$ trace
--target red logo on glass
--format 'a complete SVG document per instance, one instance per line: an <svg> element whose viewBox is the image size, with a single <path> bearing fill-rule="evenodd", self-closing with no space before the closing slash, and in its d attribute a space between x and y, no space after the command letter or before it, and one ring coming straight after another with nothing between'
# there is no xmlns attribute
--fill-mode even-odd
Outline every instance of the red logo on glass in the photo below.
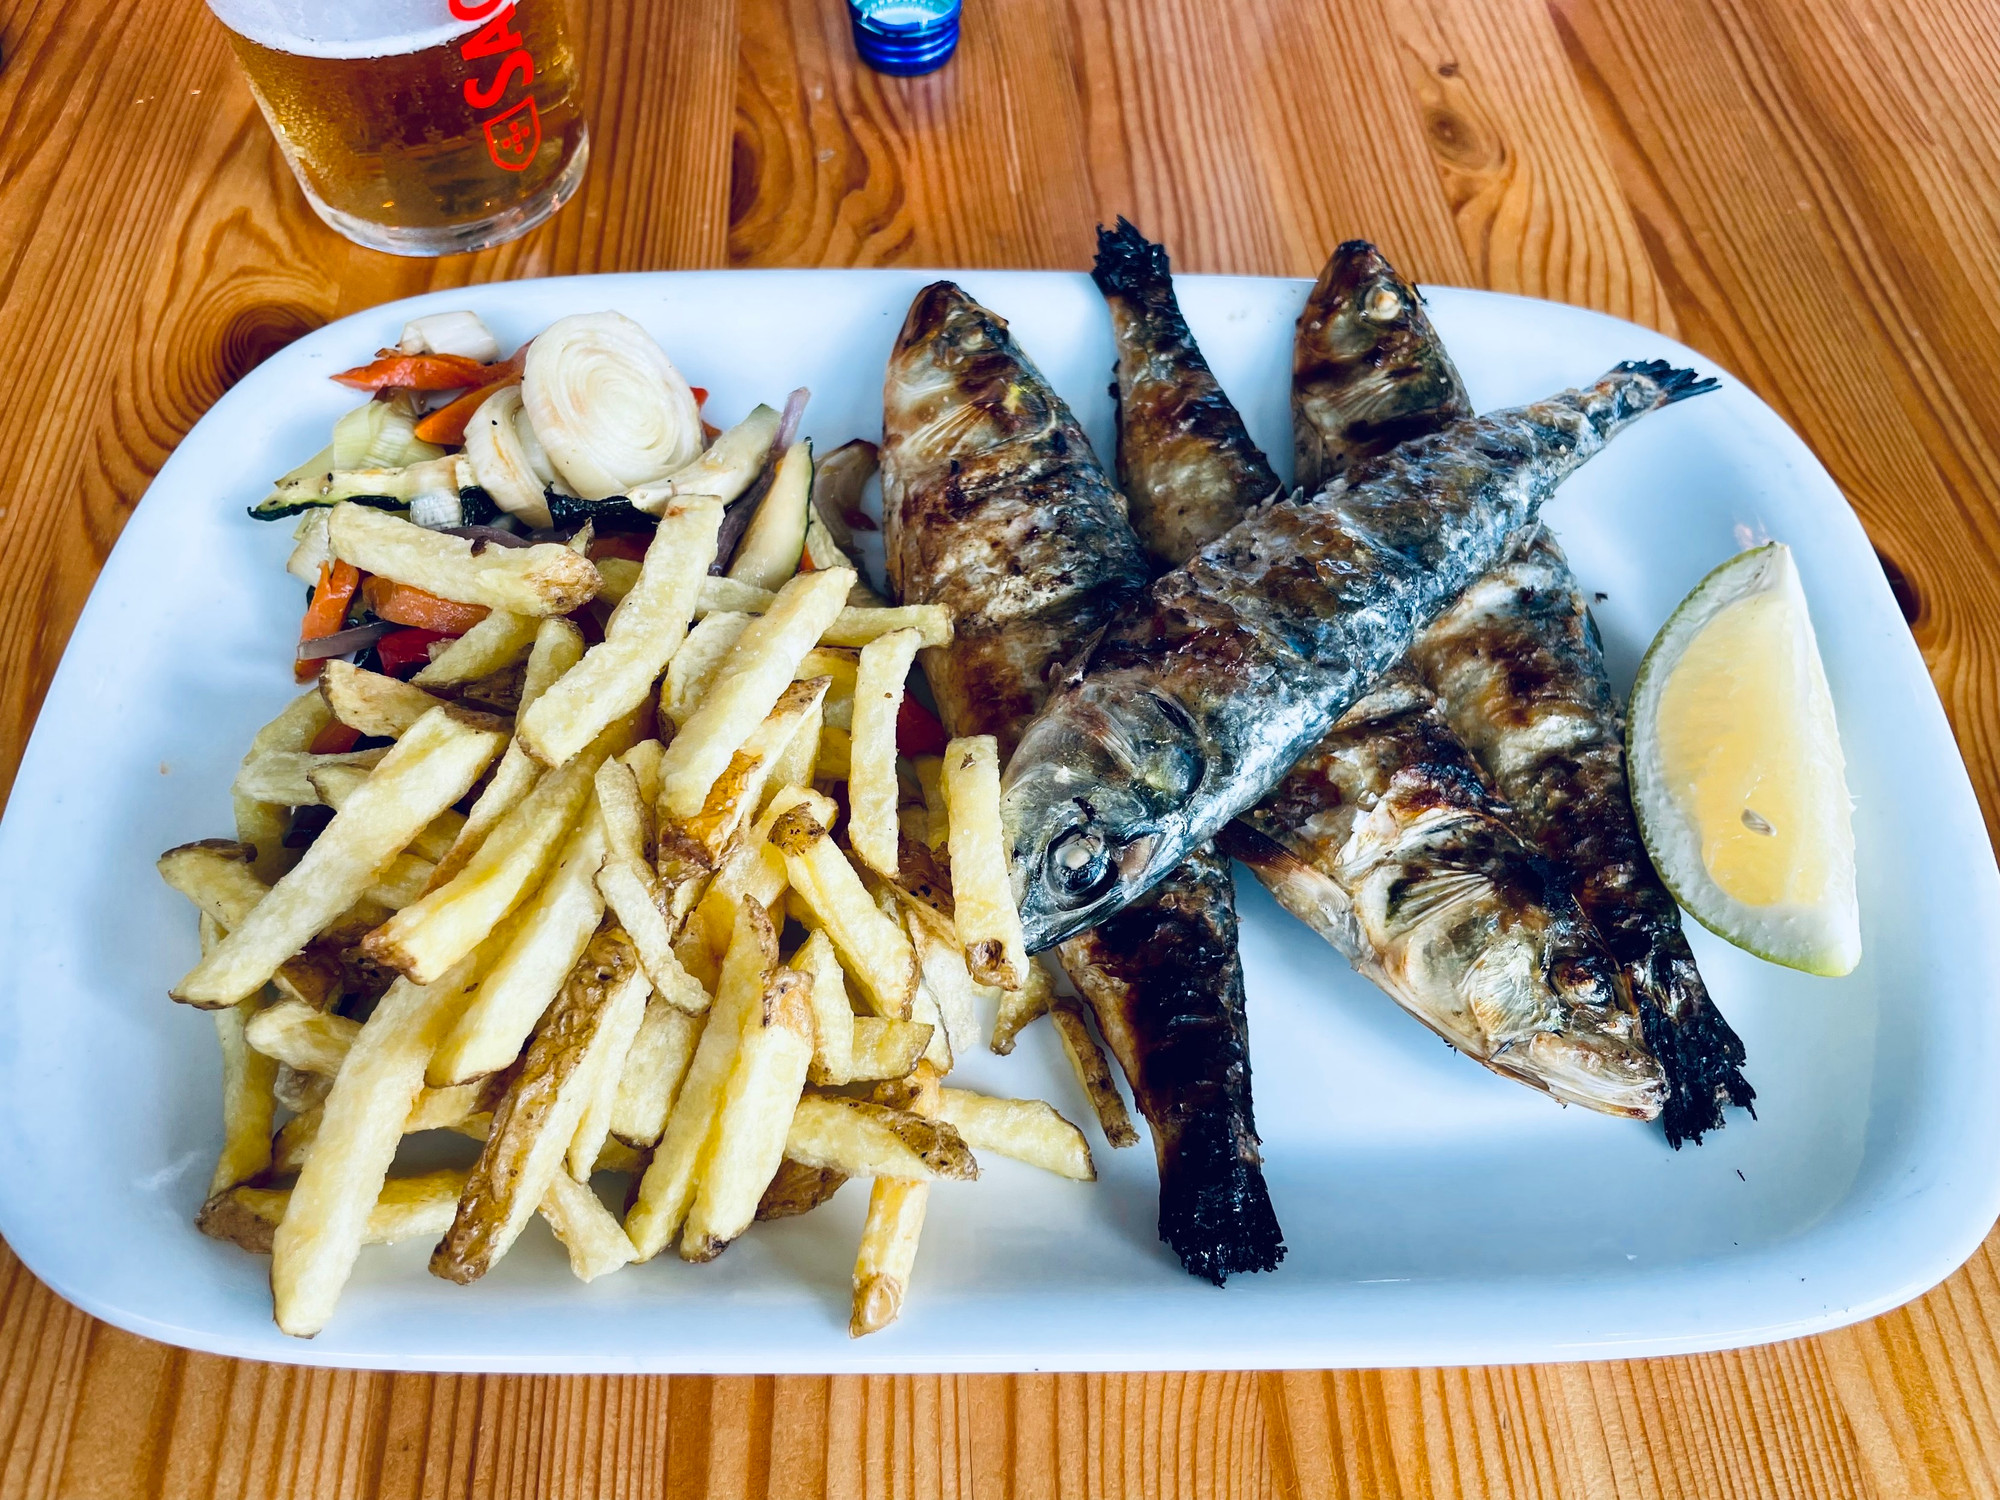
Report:
<svg viewBox="0 0 2000 1500"><path fill-rule="evenodd" d="M475 111L496 111L481 120L490 158L504 171L525 171L535 159L541 140L539 116L532 94L523 93L513 103L502 106L510 92L526 91L533 81L536 68L520 34L512 25L517 5L494 0L448 0L451 14L460 20L485 22L460 45L460 56L468 65L499 59L490 77L468 76L463 85L464 98Z"/></svg>

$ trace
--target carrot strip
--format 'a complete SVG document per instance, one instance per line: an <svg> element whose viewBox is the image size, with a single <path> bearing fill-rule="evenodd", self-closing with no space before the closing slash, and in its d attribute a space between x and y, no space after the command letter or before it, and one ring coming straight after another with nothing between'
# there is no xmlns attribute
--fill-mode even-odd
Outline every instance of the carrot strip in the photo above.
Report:
<svg viewBox="0 0 2000 1500"><path fill-rule="evenodd" d="M491 382L504 369L497 365L487 365L463 356L434 354L414 355L397 354L379 358L368 364L335 374L332 378L339 383L360 390L377 391L389 387L422 391L440 391L464 388Z"/></svg>
<svg viewBox="0 0 2000 1500"><path fill-rule="evenodd" d="M426 591L376 574L369 578L363 589L364 596L376 617L389 622L450 636L462 635L490 613L487 607L448 600Z"/></svg>
<svg viewBox="0 0 2000 1500"><path fill-rule="evenodd" d="M494 392L519 383L520 375L511 375L470 391L425 416L415 426L415 435L423 441L446 446L455 446L464 444L466 427L476 411Z"/></svg>
<svg viewBox="0 0 2000 1500"><path fill-rule="evenodd" d="M335 634L339 631L362 578L360 571L350 563L337 560L321 565L319 581L302 620L300 640L304 642ZM321 661L295 661L295 679L302 684L319 676Z"/></svg>

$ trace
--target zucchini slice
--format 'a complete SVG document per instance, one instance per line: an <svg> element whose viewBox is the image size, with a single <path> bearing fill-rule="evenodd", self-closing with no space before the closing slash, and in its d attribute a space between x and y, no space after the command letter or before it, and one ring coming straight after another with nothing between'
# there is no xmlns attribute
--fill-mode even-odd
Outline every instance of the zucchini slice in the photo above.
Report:
<svg viewBox="0 0 2000 1500"><path fill-rule="evenodd" d="M796 572L804 548L810 506L813 468L811 443L803 440L793 444L781 459L775 476L739 544L726 576L765 589L777 589Z"/></svg>

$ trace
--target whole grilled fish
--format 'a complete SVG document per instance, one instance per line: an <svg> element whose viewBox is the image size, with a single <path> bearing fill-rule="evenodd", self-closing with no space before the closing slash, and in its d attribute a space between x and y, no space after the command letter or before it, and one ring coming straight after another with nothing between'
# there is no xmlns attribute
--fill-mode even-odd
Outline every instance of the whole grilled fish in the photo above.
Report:
<svg viewBox="0 0 2000 1500"><path fill-rule="evenodd" d="M1646 1119L1658 1112L1663 1083L1614 967L1571 896L1546 887L1543 863L1513 831L1470 754L1445 723L1432 694L1399 668L1345 715L1264 800L1217 836L1222 849L1246 863L1275 896L1409 1011L1453 1045L1499 1072L1590 1108ZM1118 349L1119 479L1138 531L1177 538L1159 564L1170 567L1232 526L1271 493L1271 470L1208 369L1177 305L1166 254L1121 218L1115 231L1100 230L1094 276L1110 307ZM1342 361L1316 360L1315 411L1365 409L1384 434L1402 428L1405 404L1433 405L1441 388L1464 394L1448 361L1422 359L1424 333L1407 326L1422 308L1371 248L1353 243L1336 250L1300 319L1300 336L1338 345ZM1357 380L1373 387L1356 395L1340 382ZM1384 359L1369 358L1370 337L1384 346Z"/></svg>
<svg viewBox="0 0 2000 1500"><path fill-rule="evenodd" d="M1678 907L1658 877L1640 840L1626 782L1622 719L1582 593L1554 539L1539 526L1515 543L1514 556L1472 586L1419 640L1410 658L1440 693L1452 726L1465 738L1514 808L1524 831L1561 868L1628 981L1651 1045L1670 1083L1662 1121L1672 1145L1722 1126L1723 1102L1749 1108L1756 1094L1741 1072L1746 1049L1710 999L1682 929Z"/></svg>
<svg viewBox="0 0 2000 1500"><path fill-rule="evenodd" d="M1373 461L1348 484L1265 505L1118 613L1085 657L1070 670L1025 733L1003 780L1002 811L1027 943L1035 951L1093 925L1142 894L1229 821L1268 793L1302 755L1406 653L1417 632L1499 559L1510 535L1529 523L1558 483L1642 415L1714 384L1653 361L1620 365L1587 389L1569 391L1522 408L1459 421Z"/></svg>
<svg viewBox="0 0 2000 1500"><path fill-rule="evenodd" d="M1611 951L1666 1084L1661 1123L1673 1146L1722 1125L1721 1101L1747 1106L1755 1094L1740 1072L1743 1044L1709 999L1682 933L1676 907L1655 876L1637 835L1623 778L1622 727L1581 591L1555 543L1544 534L1484 580L1418 639L1409 659L1445 697L1445 714L1516 808L1510 824L1557 864L1566 891L1574 890ZM1317 482L1348 476L1397 444L1463 416L1471 410L1459 373L1425 314L1418 293L1365 241L1341 245L1314 288L1300 322L1293 369L1296 463Z"/></svg>
<svg viewBox="0 0 2000 1500"><path fill-rule="evenodd" d="M900 334L885 380L884 517L890 582L906 601L948 603L958 616L956 642L925 662L945 723L953 734L991 733L1008 749L1045 696L1050 673L1137 596L1150 575L1123 506L1070 413L1014 342L1004 322L946 282L920 292ZM1062 955L1125 1072L1154 1135L1161 1179L1160 1233L1190 1271L1219 1282L1234 1272L1272 1268L1285 1248L1262 1175L1252 1110L1241 973L1226 869L1210 856L1171 873L1151 899L1104 932L1088 934Z"/></svg>

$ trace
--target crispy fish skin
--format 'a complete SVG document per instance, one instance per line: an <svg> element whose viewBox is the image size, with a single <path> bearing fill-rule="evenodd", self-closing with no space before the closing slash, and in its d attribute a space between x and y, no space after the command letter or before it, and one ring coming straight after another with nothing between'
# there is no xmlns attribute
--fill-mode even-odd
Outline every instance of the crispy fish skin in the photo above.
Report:
<svg viewBox="0 0 2000 1500"><path fill-rule="evenodd" d="M1506 814L1428 692L1408 671L1398 668L1338 722L1266 799L1217 836L1281 901L1405 1008L1460 1050L1501 1073L1587 1107L1644 1118L1657 1113L1663 1084L1610 960L1571 897L1548 886L1541 861L1505 822ZM1166 255L1122 219L1115 235L1100 230L1096 279L1111 306L1118 347L1121 481L1136 525L1163 514L1181 522L1178 561L1235 524L1269 494L1261 477L1269 473L1180 319ZM1300 365L1320 372L1312 406L1319 413L1364 413L1377 432L1414 431L1405 415L1465 406L1463 388L1423 318L1416 296L1372 248L1353 241L1336 251L1300 319ZM1161 896L1165 883L1095 932L1108 932ZM1307 342L1338 347L1344 364L1306 357Z"/></svg>
<svg viewBox="0 0 2000 1500"><path fill-rule="evenodd" d="M1279 494L1282 485L1204 359L1173 294L1167 253L1121 217L1114 230L1098 229L1098 250L1092 274L1110 310L1118 354L1113 391L1117 421L1117 470L1134 531L1140 536L1155 574L1177 568L1201 546L1237 523L1247 506Z"/></svg>
<svg viewBox="0 0 2000 1500"><path fill-rule="evenodd" d="M948 282L921 291L906 320L885 378L884 518L891 584L905 602L947 602L957 616L955 645L924 660L944 723L952 734L994 733L1006 753L1045 696L1050 673L1136 596L1151 576L1124 509L1070 413L1015 344L1004 323ZM1202 884L1186 896L1194 919L1176 930L1179 898L1164 896L1158 923L1215 981L1205 989L1184 980L1168 990L1147 983L1143 956L1104 938L1089 949L1129 976L1113 999L1108 976L1080 957L1071 977L1099 1011L1100 1023L1154 1129L1161 1170L1160 1233L1191 1272L1212 1278L1275 1265L1284 1248L1261 1172L1250 1109L1240 970L1234 958L1234 908L1213 912L1214 881L1202 870Z"/></svg>
<svg viewBox="0 0 2000 1500"><path fill-rule="evenodd" d="M1463 382L1430 323L1416 288L1402 279L1372 244L1358 240L1338 245L1317 279L1299 319L1294 346L1292 401L1296 484L1309 492L1412 439L1474 414Z"/></svg>
<svg viewBox="0 0 2000 1500"><path fill-rule="evenodd" d="M1072 414L1015 343L1005 323L949 281L925 287L911 305L885 380L884 537L889 580L902 600L949 605L957 619L954 644L924 653L924 667L944 721L956 735L994 734L1004 759L1046 695L1051 667L1091 638L1148 580L1143 555L1126 521L1124 502L1100 467Z"/></svg>
<svg viewBox="0 0 2000 1500"><path fill-rule="evenodd" d="M1489 771L1498 774L1496 756L1534 756L1536 772L1509 776L1502 791L1531 798L1509 821L1558 864L1616 955L1624 987L1665 1076L1662 1127L1674 1147L1722 1125L1722 1100L1748 1107L1755 1093L1742 1075L1743 1044L1710 1001L1681 931L1677 910L1651 870L1629 812L1615 702L1579 587L1551 540L1474 586L1475 595L1510 620L1477 639L1463 603L1419 638L1411 657L1440 689L1448 665L1473 695L1449 697L1449 718L1474 740ZM1345 477L1392 446L1470 412L1461 379L1412 288L1365 242L1340 246L1316 285L1299 324L1294 367L1295 455L1303 483ZM1502 682L1485 680L1468 654L1489 646L1522 669ZM1546 726L1565 718L1553 740L1531 737L1530 720ZM1565 816L1551 817L1547 805L1560 794ZM1337 358L1345 360L1351 386L1343 386ZM1525 599L1507 594L1517 584L1533 591Z"/></svg>
<svg viewBox="0 0 2000 1500"><path fill-rule="evenodd" d="M1517 811L1521 827L1562 870L1626 977L1670 1086L1662 1123L1674 1146L1723 1125L1722 1104L1750 1107L1756 1094L1741 1072L1744 1044L1712 1003L1683 932L1678 908L1655 872L1638 833L1627 787L1622 719L1583 596L1558 546L1539 526L1517 541L1510 559L1476 583L1420 638L1410 660L1439 690L1449 718Z"/></svg>
<svg viewBox="0 0 2000 1500"><path fill-rule="evenodd" d="M1498 560L1510 535L1528 524L1557 485L1636 418L1714 384L1658 361L1621 364L1592 385L1519 408L1457 422L1371 462L1348 484L1265 505L1123 610L1066 676L1024 735L1003 781L1002 808L1028 948L1035 952L1102 920L1149 889L1194 848L1271 790L1297 760L1406 653L1416 633Z"/></svg>

